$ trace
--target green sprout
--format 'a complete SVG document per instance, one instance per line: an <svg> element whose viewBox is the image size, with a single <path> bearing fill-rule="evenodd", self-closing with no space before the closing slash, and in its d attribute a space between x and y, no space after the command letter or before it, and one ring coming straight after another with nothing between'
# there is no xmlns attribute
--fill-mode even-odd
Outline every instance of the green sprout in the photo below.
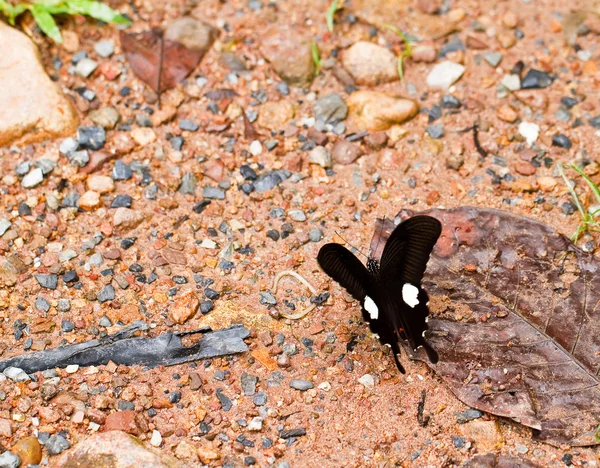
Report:
<svg viewBox="0 0 600 468"><path fill-rule="evenodd" d="M579 224L576 231L570 238L575 243L583 233L590 231L600 231L600 222L596 220L596 216L600 213L600 208L597 209L591 212L583 208L578 196L564 173L563 167L574 170L581 176L582 176L590 188L596 199L600 204L600 189L589 177L585 172L575 165L563 165L562 163L558 163L558 170L566 185L570 193L581 216L582 220Z"/></svg>
<svg viewBox="0 0 600 468"><path fill-rule="evenodd" d="M340 1L341 0L333 0L327 11L326 17L326 21L328 29L330 33L333 33L334 25L334 17L336 12L341 8Z"/></svg>
<svg viewBox="0 0 600 468"><path fill-rule="evenodd" d="M399 36L405 44L405 48L401 55L398 58L398 63L397 63L399 78L400 76L401 81L404 81L403 62L405 58L409 58L412 54L412 44L409 40L405 33L398 28L392 25L387 24L385 27Z"/></svg>
<svg viewBox="0 0 600 468"><path fill-rule="evenodd" d="M313 62L315 66L317 76L320 73L322 64L319 51L317 44L313 41L311 44L311 50Z"/></svg>
<svg viewBox="0 0 600 468"><path fill-rule="evenodd" d="M58 43L62 43L62 36L53 16L61 14L74 15L86 15L107 23L128 24L131 22L119 13L101 2L92 0L41 0L35 3L21 3L14 5L5 0L0 0L0 13L7 18L10 24L14 26L16 18L26 11L30 12L40 29L49 37Z"/></svg>

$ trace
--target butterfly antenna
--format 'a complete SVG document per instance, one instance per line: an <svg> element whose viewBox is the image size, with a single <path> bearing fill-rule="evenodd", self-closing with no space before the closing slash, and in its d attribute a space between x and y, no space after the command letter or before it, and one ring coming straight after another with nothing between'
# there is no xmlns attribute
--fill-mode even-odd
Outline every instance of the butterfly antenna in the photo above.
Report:
<svg viewBox="0 0 600 468"><path fill-rule="evenodd" d="M335 230L335 234L340 237L343 241L358 253L363 256L367 259L369 259L370 258L357 248L355 247L351 244L342 236L336 231Z"/></svg>

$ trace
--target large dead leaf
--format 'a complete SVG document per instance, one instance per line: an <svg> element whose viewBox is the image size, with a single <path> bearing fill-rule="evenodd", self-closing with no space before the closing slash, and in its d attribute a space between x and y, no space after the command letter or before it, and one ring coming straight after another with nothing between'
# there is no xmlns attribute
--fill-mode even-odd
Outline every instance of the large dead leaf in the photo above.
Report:
<svg viewBox="0 0 600 468"><path fill-rule="evenodd" d="M173 87L187 77L198 65L205 54L205 50L192 50L180 43L163 38L162 33L153 30L140 33L127 33L121 30L120 35L121 46L126 57L129 62L134 73L158 93Z"/></svg>
<svg viewBox="0 0 600 468"><path fill-rule="evenodd" d="M458 398L466 404L484 411L510 418L534 429L538 439L556 445L566 443L577 446L596 445L595 430L600 420L600 391L598 374L600 367L600 277L596 274L600 269L600 260L582 251L551 227L530 219L495 210L463 207L450 210L432 210L423 212L439 219L445 227L428 265L424 286L431 296L430 342L441 356L437 365L430 364L425 356L418 356L441 376ZM394 221L387 219L382 230L379 219L371 245L376 259L380 257L385 241L394 227ZM414 214L403 210L397 217L397 222Z"/></svg>

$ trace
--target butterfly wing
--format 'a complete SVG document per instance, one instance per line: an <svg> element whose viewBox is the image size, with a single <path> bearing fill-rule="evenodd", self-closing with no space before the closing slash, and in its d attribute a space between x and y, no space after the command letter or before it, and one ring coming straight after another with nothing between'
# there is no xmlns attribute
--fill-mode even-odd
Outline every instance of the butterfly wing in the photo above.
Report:
<svg viewBox="0 0 600 468"><path fill-rule="evenodd" d="M380 263L380 270L383 278L393 278L416 286L420 285L424 273L432 250L441 233L442 225L436 218L424 215L419 215L408 219L400 224L391 234L384 248Z"/></svg>
<svg viewBox="0 0 600 468"><path fill-rule="evenodd" d="M330 243L321 247L317 256L317 260L323 271L348 291L354 298L362 303L371 285L371 277L365 266L347 249L340 244Z"/></svg>
<svg viewBox="0 0 600 468"><path fill-rule="evenodd" d="M442 226L438 220L429 216L416 216L401 223L391 234L383 250L380 266L380 276L386 285L385 290L394 295L389 300L396 305L393 316L388 318L389 322L400 335L406 337L413 349L423 346L431 362L435 364L438 360L438 354L426 341L423 335L427 328L426 319L429 313L427 304L429 299L427 294L420 286L431 252L441 233Z"/></svg>

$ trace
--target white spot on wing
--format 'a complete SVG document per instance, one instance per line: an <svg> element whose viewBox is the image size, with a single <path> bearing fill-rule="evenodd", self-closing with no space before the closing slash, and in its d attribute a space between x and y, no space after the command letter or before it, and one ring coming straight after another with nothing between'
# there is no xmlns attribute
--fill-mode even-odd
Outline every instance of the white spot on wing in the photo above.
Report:
<svg viewBox="0 0 600 468"><path fill-rule="evenodd" d="M378 308L374 301L368 296L366 296L364 302L364 307L366 311L370 314L371 319L376 320L374 319L378 319Z"/></svg>
<svg viewBox="0 0 600 468"><path fill-rule="evenodd" d="M417 287L411 284L407 283L402 286L402 297L404 302L412 308L419 304L418 295L419 291Z"/></svg>

